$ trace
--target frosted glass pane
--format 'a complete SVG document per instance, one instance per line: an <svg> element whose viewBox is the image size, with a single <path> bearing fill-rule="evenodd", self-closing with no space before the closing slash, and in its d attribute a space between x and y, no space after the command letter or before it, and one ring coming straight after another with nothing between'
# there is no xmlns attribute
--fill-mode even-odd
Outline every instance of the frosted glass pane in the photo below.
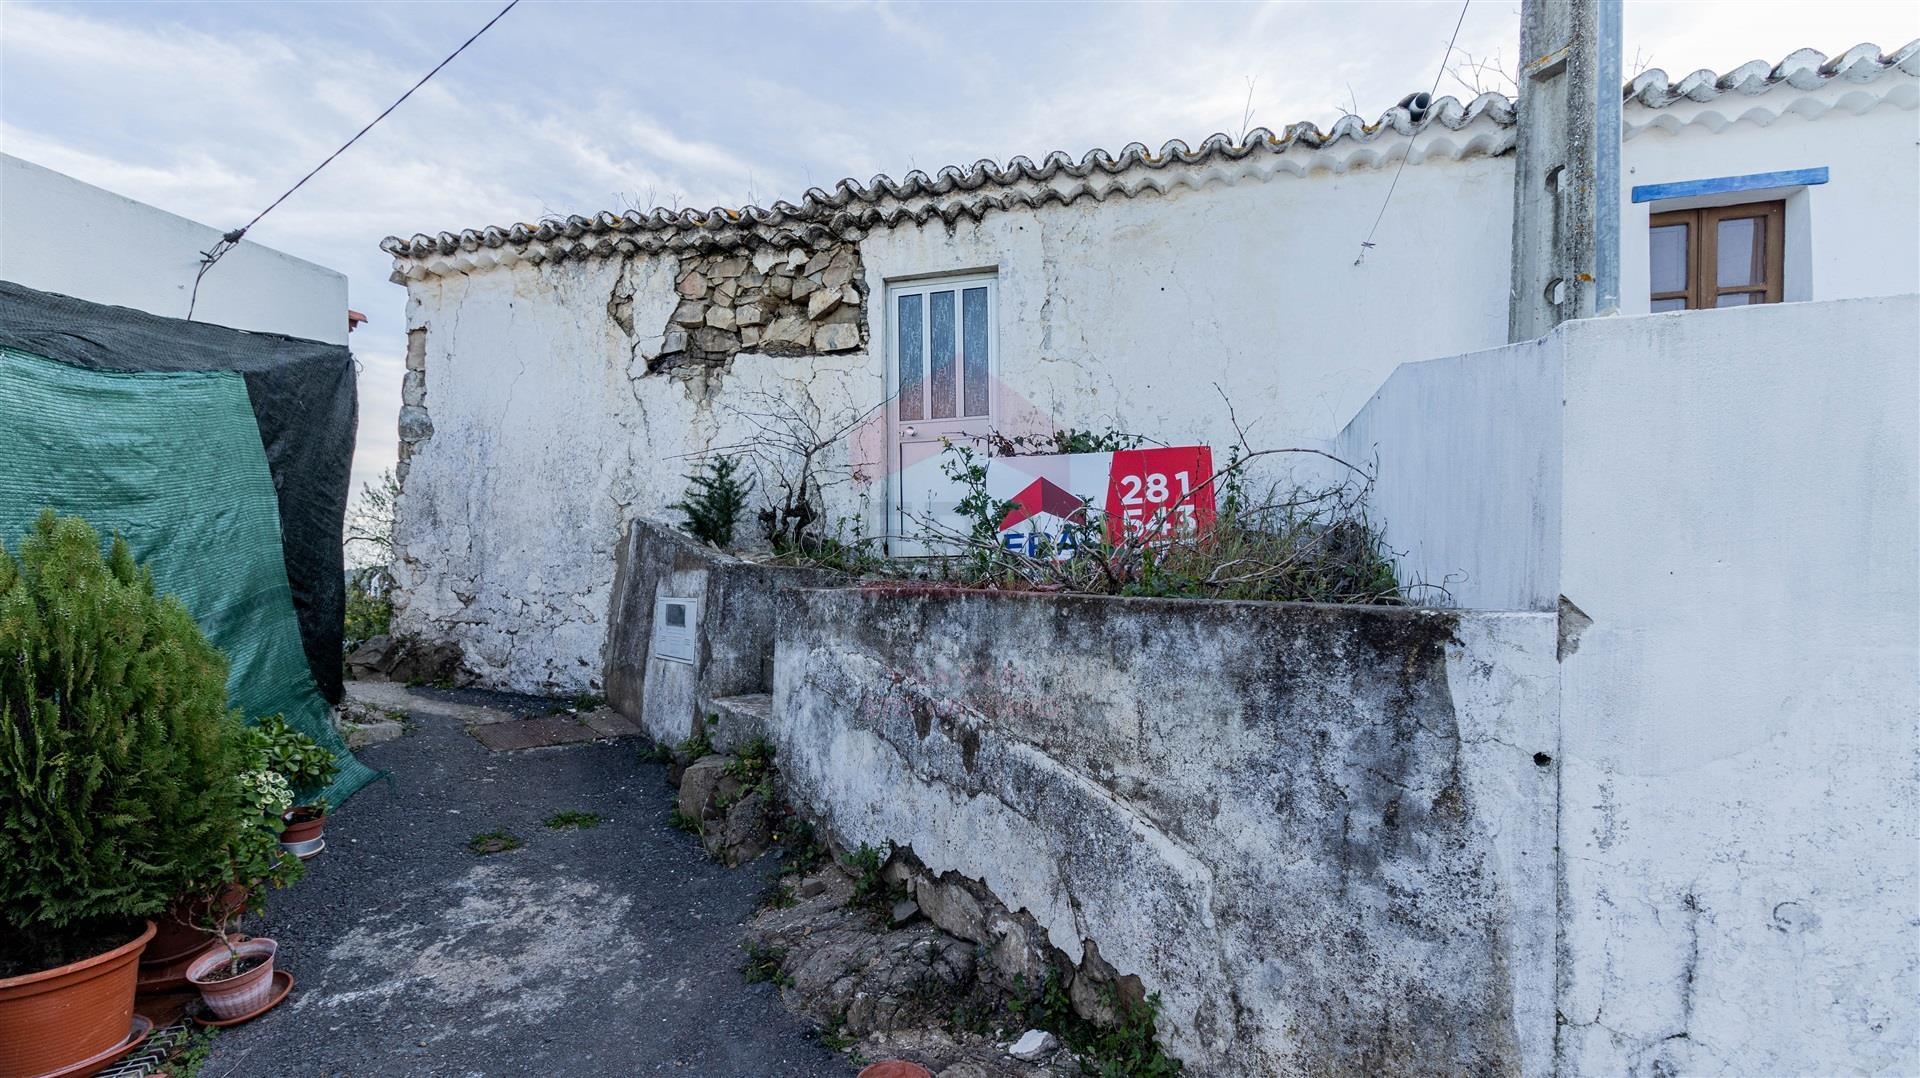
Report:
<svg viewBox="0 0 1920 1078"><path fill-rule="evenodd" d="M1651 291L1656 293L1685 291L1687 287L1687 259L1688 225L1681 224L1652 228L1650 238L1650 263Z"/></svg>
<svg viewBox="0 0 1920 1078"><path fill-rule="evenodd" d="M899 345L898 409L901 420L916 420L924 418L924 358L923 295L913 294L899 296L897 330Z"/></svg>
<svg viewBox="0 0 1920 1078"><path fill-rule="evenodd" d="M951 418L955 415L956 393L955 336L955 304L952 290L929 293L929 317L930 387L929 418Z"/></svg>
<svg viewBox="0 0 1920 1078"><path fill-rule="evenodd" d="M1653 300L1651 304L1651 311L1655 313L1685 310L1685 299L1675 298Z"/></svg>
<svg viewBox="0 0 1920 1078"><path fill-rule="evenodd" d="M1717 280L1720 287L1763 283L1764 279L1764 220L1760 218L1737 218L1719 220L1717 234Z"/></svg>
<svg viewBox="0 0 1920 1078"><path fill-rule="evenodd" d="M1720 295L1716 299L1716 307L1728 307L1754 304L1761 301L1761 293L1729 293Z"/></svg>
<svg viewBox="0 0 1920 1078"><path fill-rule="evenodd" d="M962 303L964 390L965 415L971 417L988 415L989 386L988 325L987 289L982 287L964 289Z"/></svg>

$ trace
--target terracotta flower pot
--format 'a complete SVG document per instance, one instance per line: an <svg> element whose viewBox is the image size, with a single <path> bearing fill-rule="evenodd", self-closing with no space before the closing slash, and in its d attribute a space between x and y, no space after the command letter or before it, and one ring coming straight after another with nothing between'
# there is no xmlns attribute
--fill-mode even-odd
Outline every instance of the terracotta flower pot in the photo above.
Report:
<svg viewBox="0 0 1920 1078"><path fill-rule="evenodd" d="M212 895L201 895L182 899L158 918L156 934L141 957L142 966L152 969L184 961L204 950L215 938L214 932L206 926L218 919L213 912L221 905L230 913L243 909L250 895L250 888L231 882Z"/></svg>
<svg viewBox="0 0 1920 1078"><path fill-rule="evenodd" d="M142 932L130 941L101 954L57 968L0 980L0 1078L28 1078L55 1072L106 1052L126 1039L133 1027L134 999L138 957L157 931L152 921L145 921Z"/></svg>
<svg viewBox="0 0 1920 1078"><path fill-rule="evenodd" d="M206 977L233 957L225 947L216 948L198 958L188 967L187 980L201 992L203 1000L216 1019L237 1018L261 1009L273 994L273 963L278 944L272 939L256 938L233 944L233 950L238 957L263 956L265 960L236 976L211 981Z"/></svg>
<svg viewBox="0 0 1920 1078"><path fill-rule="evenodd" d="M301 806L289 810L283 817L286 825L279 840L283 846L311 841L322 836L326 814L323 810L317 810L310 806Z"/></svg>
<svg viewBox="0 0 1920 1078"><path fill-rule="evenodd" d="M890 1060L871 1064L861 1070L856 1078L932 1078L931 1073L928 1069L916 1063L902 1060Z"/></svg>

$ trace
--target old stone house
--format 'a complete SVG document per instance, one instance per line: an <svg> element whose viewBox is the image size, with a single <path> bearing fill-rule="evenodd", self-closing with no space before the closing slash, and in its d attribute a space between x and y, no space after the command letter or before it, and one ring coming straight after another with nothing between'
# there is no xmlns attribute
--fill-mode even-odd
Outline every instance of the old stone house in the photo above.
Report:
<svg viewBox="0 0 1920 1078"><path fill-rule="evenodd" d="M1621 311L1508 344L1515 117L1508 99L1405 101L1377 120L1006 163L842 184L768 207L583 217L385 241L410 300L397 575L400 629L454 644L482 684L540 692L600 688L667 740L718 710L773 739L796 801L848 841L911 847L929 872L978 881L1073 959L1093 952L1164 996L1162 1034L1198 1073L1807 1073L1908 1070L1920 1051L1912 897L1920 883L1915 727L1920 689L1920 244L1920 42L1671 78L1649 71L1624 88ZM652 529L705 455L751 452L766 493L808 457L826 524L915 554L912 520L950 509L934 460L941 439L1111 426L1178 443L1233 440L1228 404L1264 445L1312 446L1379 465L1369 504L1408 579L1449 580L1454 612L828 589L778 593L760 570ZM685 624L675 657L650 651L656 600L729 609Z"/></svg>
<svg viewBox="0 0 1920 1078"><path fill-rule="evenodd" d="M1232 437L1224 396L1274 445L1333 437L1398 365L1505 343L1514 125L1510 101L1491 95L1392 108L1370 124L1350 115L1325 132L1307 123L1230 139L976 165L810 191L797 205L578 217L385 241L410 300L398 548L402 627L458 643L484 682L511 689L587 690L599 679L615 541L629 518L663 514L704 452L764 436L755 422L777 399L823 434L851 426L825 453L850 481L825 490L829 519L910 546L909 509L940 511L929 447L950 434L1112 426L1175 441L1223 443ZM1816 300L1920 291L1920 250L1863 238L1911 236L1920 192L1911 160L1920 50L1861 47L1831 59L1809 50L1719 75L1644 73L1627 86L1622 226L1623 314L1670 309L1699 291L1700 257L1673 252L1676 214L1724 215L1726 205L1766 207L1758 284L1712 302ZM1372 249L1356 257L1402 157L1409 159Z"/></svg>

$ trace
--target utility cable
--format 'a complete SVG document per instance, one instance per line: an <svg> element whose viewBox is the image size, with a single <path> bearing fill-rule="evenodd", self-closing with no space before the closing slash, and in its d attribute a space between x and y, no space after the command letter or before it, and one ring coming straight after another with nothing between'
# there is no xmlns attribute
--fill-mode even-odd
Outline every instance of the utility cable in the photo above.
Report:
<svg viewBox="0 0 1920 1078"><path fill-rule="evenodd" d="M1411 156L1414 141L1422 128L1416 127L1409 137L1407 148L1395 172L1379 212L1365 239L1360 244L1361 250L1354 262L1356 266L1360 265L1367 251L1375 246L1373 239L1389 205L1401 175ZM1460 13L1428 95L1429 109L1445 71L1447 62L1451 56L1466 14L1472 0L1464 0Z"/></svg>
<svg viewBox="0 0 1920 1078"><path fill-rule="evenodd" d="M206 273L227 253L235 247L252 227L383 120L516 6L521 0L510 0L504 7L377 116L264 209L245 225L224 234L214 246L202 253L202 261L195 278L186 319L192 321L199 286Z"/></svg>

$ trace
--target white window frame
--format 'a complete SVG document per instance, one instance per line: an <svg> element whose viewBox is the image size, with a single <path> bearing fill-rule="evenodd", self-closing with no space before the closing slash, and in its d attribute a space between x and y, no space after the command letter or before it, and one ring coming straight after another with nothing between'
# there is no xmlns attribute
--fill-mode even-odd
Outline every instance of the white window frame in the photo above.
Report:
<svg viewBox="0 0 1920 1078"><path fill-rule="evenodd" d="M962 293L969 288L985 285L987 292L988 350L988 391L987 410L984 416L957 416L940 419L924 416L912 423L993 422L999 409L998 395L992 390L1001 368L998 329L998 274L992 271L970 271L948 275L919 277L888 282L886 289L885 315L887 322L886 347L886 388L890 418L896 428L900 421L898 406L899 382L899 333L898 302L900 297L917 294L925 297L935 292L952 291L956 293L956 334L963 334ZM956 411L964 411L965 383L963 339L956 341ZM923 361L924 384L932 383L930 339L923 332L923 341L927 346ZM922 299L922 323L930 332L931 318L931 299Z"/></svg>
<svg viewBox="0 0 1920 1078"><path fill-rule="evenodd" d="M896 556L921 556L931 552L903 534L902 498L903 482L897 467L901 453L903 424L939 429L975 426L983 433L995 428L1002 406L997 389L1003 367L999 329L998 271L990 268L891 279L886 283L884 309L885 324L884 381L887 420L885 446L888 479L884 509L889 552ZM956 351L955 412L965 412L966 375L965 371L963 294L966 289L983 286L987 294L987 398L985 415L901 420L899 409L899 297L947 291L956 292ZM922 385L932 383L930 336L923 331ZM923 326L930 332L931 301L922 299Z"/></svg>

